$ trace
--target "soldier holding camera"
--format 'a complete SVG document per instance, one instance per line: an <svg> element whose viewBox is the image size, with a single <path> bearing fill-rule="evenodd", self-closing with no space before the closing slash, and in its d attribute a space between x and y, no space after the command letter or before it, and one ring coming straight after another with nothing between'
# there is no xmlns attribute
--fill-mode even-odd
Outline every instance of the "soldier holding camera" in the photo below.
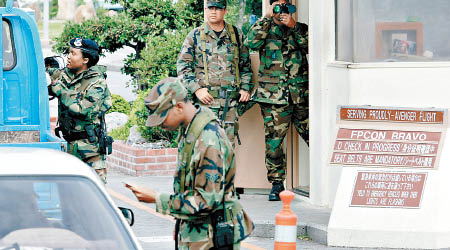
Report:
<svg viewBox="0 0 450 250"><path fill-rule="evenodd" d="M46 71L51 72L51 78L52 82L48 87L49 95L58 98L58 127L54 130L57 137L61 134L68 143L68 152L77 157L94 169L103 181L106 184L106 168L105 155L111 153L112 138L106 135L106 129L104 121L104 115L108 109L112 106L112 100L111 95L106 83L105 77L106 67L96 66L99 59L99 49L96 43L89 39L75 38L70 41L70 50L66 67L62 69L51 70L49 67Z"/></svg>
<svg viewBox="0 0 450 250"><path fill-rule="evenodd" d="M272 189L269 195L269 200L274 201L280 200L279 193L284 190L283 183L286 177L286 162L284 153L281 145L291 121L294 123L296 129L305 141L309 144L308 119L309 115L308 80L308 64L307 60L308 46L308 26L293 19L292 14L296 12L296 7L285 0L270 0L266 15L254 24L248 34L245 43L250 49L258 50L260 55L259 80L251 99L259 103L264 121L266 149L266 165L268 172L268 181L272 183Z"/></svg>

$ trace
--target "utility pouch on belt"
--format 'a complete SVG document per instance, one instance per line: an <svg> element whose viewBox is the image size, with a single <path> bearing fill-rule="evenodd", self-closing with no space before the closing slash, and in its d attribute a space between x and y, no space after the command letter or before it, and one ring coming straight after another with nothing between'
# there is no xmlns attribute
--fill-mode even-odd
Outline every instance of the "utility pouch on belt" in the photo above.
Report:
<svg viewBox="0 0 450 250"><path fill-rule="evenodd" d="M226 222L220 222L215 225L214 239L213 237L215 249L222 250L231 250L233 249L234 237L234 231L233 226Z"/></svg>
<svg viewBox="0 0 450 250"><path fill-rule="evenodd" d="M100 154L103 154L108 155L112 153L112 145L114 141L114 139L113 138L102 131L99 138L99 144Z"/></svg>
<svg viewBox="0 0 450 250"><path fill-rule="evenodd" d="M88 136L88 138L87 138L90 143L93 143L97 141L97 137L95 133L95 129L94 125L88 125L84 127L86 128L85 129Z"/></svg>

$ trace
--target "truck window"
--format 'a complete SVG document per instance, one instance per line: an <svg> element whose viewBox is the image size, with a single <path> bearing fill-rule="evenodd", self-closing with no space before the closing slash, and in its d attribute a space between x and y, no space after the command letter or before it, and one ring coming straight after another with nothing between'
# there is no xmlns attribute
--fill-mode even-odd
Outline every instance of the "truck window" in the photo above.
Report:
<svg viewBox="0 0 450 250"><path fill-rule="evenodd" d="M13 41L11 30L11 25L8 21L4 20L3 21L3 27L2 31L3 43L3 70L6 71L13 69L16 64L16 58Z"/></svg>

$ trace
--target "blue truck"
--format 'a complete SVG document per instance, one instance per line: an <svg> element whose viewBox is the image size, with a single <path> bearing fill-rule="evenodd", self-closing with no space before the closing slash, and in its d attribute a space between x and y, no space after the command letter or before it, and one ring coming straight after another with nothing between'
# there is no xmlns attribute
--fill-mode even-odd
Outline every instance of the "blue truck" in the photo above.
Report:
<svg viewBox="0 0 450 250"><path fill-rule="evenodd" d="M34 16L18 8L13 8L13 0L8 0L6 6L0 8L0 14L2 18L2 31L0 35L2 43L0 43L2 54L0 58L0 62L3 66L0 72L0 114L0 147L37 147L48 148L66 151L66 142L52 134L50 128L49 100L44 62L38 28Z"/></svg>
<svg viewBox="0 0 450 250"><path fill-rule="evenodd" d="M12 8L13 0L8 0L6 6L0 8L0 14L2 19L1 48L0 65L4 65L0 71L0 115L0 147L38 147L66 151L66 142L52 134L50 128L49 100L44 62L39 34L34 15L17 8ZM40 211L55 219L61 218L60 209L60 201L57 194L56 184L44 182L35 184L35 192L39 195L38 204Z"/></svg>

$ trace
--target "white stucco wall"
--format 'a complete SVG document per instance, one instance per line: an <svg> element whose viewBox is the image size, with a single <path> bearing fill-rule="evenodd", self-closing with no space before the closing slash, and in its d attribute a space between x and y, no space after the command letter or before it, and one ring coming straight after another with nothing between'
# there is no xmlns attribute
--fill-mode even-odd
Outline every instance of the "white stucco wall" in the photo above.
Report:
<svg viewBox="0 0 450 250"><path fill-rule="evenodd" d="M334 140L336 128L336 115L337 105L364 105L409 107L426 108L424 107L450 108L450 63L441 62L413 63L375 63L353 64L335 62L335 33L334 0L318 0L309 2L309 41L310 51L309 55L310 73L310 191L309 201L314 204L332 208L342 168L328 164L331 146Z"/></svg>

